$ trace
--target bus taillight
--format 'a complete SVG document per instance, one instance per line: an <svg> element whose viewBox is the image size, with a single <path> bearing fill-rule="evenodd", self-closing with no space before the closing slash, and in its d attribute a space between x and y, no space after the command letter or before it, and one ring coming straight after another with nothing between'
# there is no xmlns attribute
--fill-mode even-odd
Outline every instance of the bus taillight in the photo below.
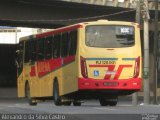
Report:
<svg viewBox="0 0 160 120"><path fill-rule="evenodd" d="M140 68L140 56L136 59L135 63L134 74L134 78L137 78L139 76Z"/></svg>
<svg viewBox="0 0 160 120"><path fill-rule="evenodd" d="M86 61L84 57L83 59L82 55L80 58L81 64L81 73L84 78L88 78L88 74Z"/></svg>

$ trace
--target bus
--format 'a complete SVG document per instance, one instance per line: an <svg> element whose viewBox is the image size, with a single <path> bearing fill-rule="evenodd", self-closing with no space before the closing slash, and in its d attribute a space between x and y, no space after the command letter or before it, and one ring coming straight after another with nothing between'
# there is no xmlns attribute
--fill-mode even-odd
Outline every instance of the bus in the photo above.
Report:
<svg viewBox="0 0 160 120"><path fill-rule="evenodd" d="M18 78L17 82L18 90L18 98L27 98L30 105L36 105L38 101L43 101L51 99L54 100L55 105L70 105L73 103L74 106L81 106L82 100L89 99L98 99L101 106L116 106L118 101L118 97L124 95L129 95L140 90L142 81L142 66L141 46L140 37L140 28L139 24L132 22L113 21L103 20L99 20L97 21L85 22L72 25L56 29L50 31L21 38L18 46L17 55L17 61L18 65L17 74Z"/></svg>

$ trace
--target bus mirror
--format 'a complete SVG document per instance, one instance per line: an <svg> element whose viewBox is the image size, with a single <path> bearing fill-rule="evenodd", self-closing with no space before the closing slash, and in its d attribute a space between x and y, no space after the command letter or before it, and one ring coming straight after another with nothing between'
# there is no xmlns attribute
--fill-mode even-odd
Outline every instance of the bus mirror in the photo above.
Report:
<svg viewBox="0 0 160 120"><path fill-rule="evenodd" d="M20 50L16 50L16 51L17 56L20 52Z"/></svg>
<svg viewBox="0 0 160 120"><path fill-rule="evenodd" d="M19 63L19 60L20 50L16 50L16 55L15 60L15 64L17 67L18 69L20 67L18 61Z"/></svg>

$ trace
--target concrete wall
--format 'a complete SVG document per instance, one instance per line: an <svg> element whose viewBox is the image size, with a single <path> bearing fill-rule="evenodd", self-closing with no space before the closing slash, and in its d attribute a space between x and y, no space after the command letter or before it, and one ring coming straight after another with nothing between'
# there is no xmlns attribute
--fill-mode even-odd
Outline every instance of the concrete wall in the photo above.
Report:
<svg viewBox="0 0 160 120"><path fill-rule="evenodd" d="M19 42L19 38L22 37L30 35L35 34L37 33L37 29L29 28L23 28L19 27L17 28L13 27L7 28L9 27L4 27L2 28L4 29L0 28L0 44L15 44Z"/></svg>
<svg viewBox="0 0 160 120"><path fill-rule="evenodd" d="M17 73L16 73L15 56L15 52L17 48L17 43L19 43L19 38L30 35L38 33L48 31L44 29L21 28L21 27L16 28L14 27L0 27L0 87L15 87L16 85L16 77Z"/></svg>

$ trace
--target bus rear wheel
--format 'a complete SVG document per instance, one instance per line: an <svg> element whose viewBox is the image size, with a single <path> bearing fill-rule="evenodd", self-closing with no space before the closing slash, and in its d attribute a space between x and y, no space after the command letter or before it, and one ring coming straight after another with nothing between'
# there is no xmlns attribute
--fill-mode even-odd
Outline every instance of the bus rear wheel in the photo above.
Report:
<svg viewBox="0 0 160 120"><path fill-rule="evenodd" d="M28 83L26 84L25 93L26 97L28 101L29 105L34 106L38 105L37 104L36 99L33 99L30 95L30 88Z"/></svg>
<svg viewBox="0 0 160 120"><path fill-rule="evenodd" d="M81 106L81 102L79 101L73 101L73 105L76 106Z"/></svg>
<svg viewBox="0 0 160 120"><path fill-rule="evenodd" d="M116 106L118 101L118 98L100 98L99 101L101 106Z"/></svg>
<svg viewBox="0 0 160 120"><path fill-rule="evenodd" d="M117 105L117 101L109 101L109 105L112 106L116 106Z"/></svg>
<svg viewBox="0 0 160 120"><path fill-rule="evenodd" d="M70 101L66 102L64 102L63 105L65 106L69 106L73 103Z"/></svg>
<svg viewBox="0 0 160 120"><path fill-rule="evenodd" d="M63 105L62 104L62 102L60 101L62 101L60 96L59 93L59 86L57 81L53 83L55 84L54 85L53 88L54 86L53 91L54 104L57 106Z"/></svg>

